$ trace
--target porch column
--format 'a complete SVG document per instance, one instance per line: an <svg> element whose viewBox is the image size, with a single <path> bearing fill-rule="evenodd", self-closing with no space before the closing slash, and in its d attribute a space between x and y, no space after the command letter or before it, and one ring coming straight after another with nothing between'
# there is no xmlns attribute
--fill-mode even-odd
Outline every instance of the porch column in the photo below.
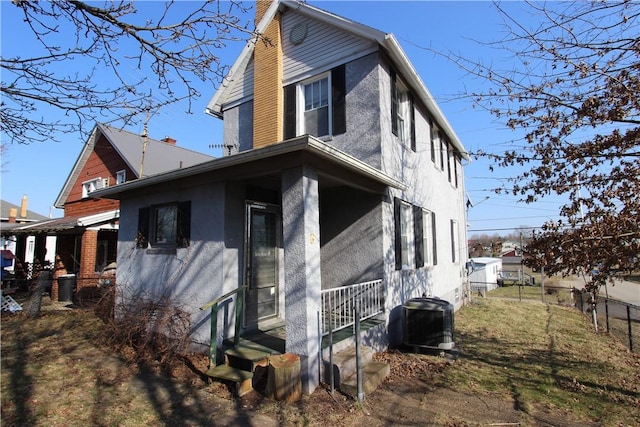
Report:
<svg viewBox="0 0 640 427"><path fill-rule="evenodd" d="M307 166L297 167L282 172L282 199L285 293L286 351L300 356L303 392L310 394L319 385L318 328L317 314L320 306L321 292L319 224L319 203L318 180L316 172Z"/></svg>
<svg viewBox="0 0 640 427"><path fill-rule="evenodd" d="M81 244L80 265L76 280L76 288L78 293L81 288L91 282L85 279L96 277L96 257L98 237L98 230L96 229L87 228L82 235Z"/></svg>

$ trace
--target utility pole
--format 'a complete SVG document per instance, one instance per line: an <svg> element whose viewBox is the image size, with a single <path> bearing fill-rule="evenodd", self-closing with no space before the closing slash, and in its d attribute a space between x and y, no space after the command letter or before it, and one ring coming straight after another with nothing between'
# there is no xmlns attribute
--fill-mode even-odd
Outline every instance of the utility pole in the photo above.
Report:
<svg viewBox="0 0 640 427"><path fill-rule="evenodd" d="M145 159L145 155L148 139L148 130L149 114L149 110L147 107L147 113L145 121L142 135L141 135L143 139L143 144L141 160L139 171L139 178L143 178L144 163Z"/></svg>

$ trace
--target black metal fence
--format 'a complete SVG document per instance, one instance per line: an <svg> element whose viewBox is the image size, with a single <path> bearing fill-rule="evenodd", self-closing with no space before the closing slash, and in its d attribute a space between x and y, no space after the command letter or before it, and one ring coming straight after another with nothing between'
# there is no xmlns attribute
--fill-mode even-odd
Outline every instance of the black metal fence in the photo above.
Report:
<svg viewBox="0 0 640 427"><path fill-rule="evenodd" d="M596 319L598 326L598 330L607 332L614 336L626 345L632 352L640 353L640 307L636 305L601 296L597 299L596 310ZM592 318L593 306L590 293L575 288L547 286L531 286L518 284L511 286L505 286L489 292L488 296L495 297L512 298L521 300L538 300L546 303L566 305L574 307ZM472 288L473 296L486 296L484 291Z"/></svg>
<svg viewBox="0 0 640 427"><path fill-rule="evenodd" d="M616 337L628 345L630 351L640 353L640 307L632 304L605 297L601 297L597 299L595 306L596 312L596 318L599 330L604 330ZM589 293L574 289L575 307L582 312L591 316L594 306Z"/></svg>

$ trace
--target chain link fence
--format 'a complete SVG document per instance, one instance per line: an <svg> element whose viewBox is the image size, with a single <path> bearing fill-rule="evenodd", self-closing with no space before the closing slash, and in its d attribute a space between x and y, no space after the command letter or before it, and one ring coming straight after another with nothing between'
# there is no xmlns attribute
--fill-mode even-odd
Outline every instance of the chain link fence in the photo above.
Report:
<svg viewBox="0 0 640 427"><path fill-rule="evenodd" d="M604 330L616 337L622 342L624 342L632 352L640 353L640 307L632 304L605 297L601 297L597 299L595 306L597 323L599 330ZM582 312L591 316L594 308L593 302L589 293L574 289L575 303L575 307Z"/></svg>
<svg viewBox="0 0 640 427"><path fill-rule="evenodd" d="M590 294L578 288L553 286L537 286L514 284L515 285L501 287L487 293L485 286L472 286L472 297L486 297L511 298L521 300L537 300L547 303L564 305L574 307L591 318L593 307ZM596 310L596 319L599 331L604 331L614 336L627 346L632 352L640 353L640 307L632 304L601 296L597 299Z"/></svg>

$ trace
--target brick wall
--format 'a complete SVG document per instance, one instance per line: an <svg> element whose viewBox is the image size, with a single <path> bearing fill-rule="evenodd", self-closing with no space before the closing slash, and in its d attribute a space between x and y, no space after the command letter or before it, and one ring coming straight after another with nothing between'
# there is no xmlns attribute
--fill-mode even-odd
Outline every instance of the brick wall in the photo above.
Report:
<svg viewBox="0 0 640 427"><path fill-rule="evenodd" d="M86 216L103 212L119 209L119 201L106 199L86 199L81 201L71 202L64 205L64 217L75 216Z"/></svg>
<svg viewBox="0 0 640 427"><path fill-rule="evenodd" d="M81 251L80 270L78 275L80 279L84 279L94 277L96 272L95 264L98 238L98 230L85 230L82 236Z"/></svg>

